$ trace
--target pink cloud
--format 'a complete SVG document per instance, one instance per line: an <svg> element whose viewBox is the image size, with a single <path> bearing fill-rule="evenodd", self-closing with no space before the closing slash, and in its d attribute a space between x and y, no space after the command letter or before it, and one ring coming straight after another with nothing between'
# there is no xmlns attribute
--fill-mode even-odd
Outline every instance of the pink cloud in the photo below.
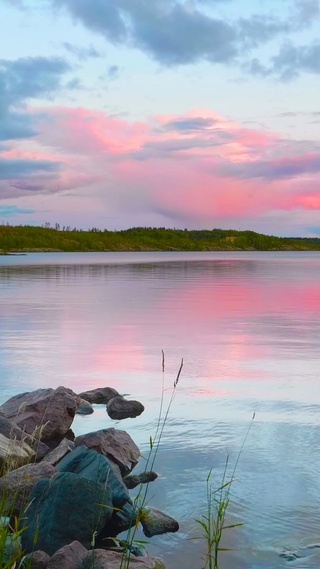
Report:
<svg viewBox="0 0 320 569"><path fill-rule="evenodd" d="M151 215L158 213L167 218L169 226L172 219L201 226L209 226L226 218L231 219L252 218L277 211L320 209L320 153L313 143L283 140L277 133L249 128L204 109L195 109L183 115L159 115L144 122L109 116L105 112L78 108L55 107L46 110L37 126L39 134L34 139L3 152L0 157L13 157L34 160L51 160L61 163L60 171L43 179L46 192L84 189L106 214L120 216L131 212L133 216L139 212Z"/></svg>

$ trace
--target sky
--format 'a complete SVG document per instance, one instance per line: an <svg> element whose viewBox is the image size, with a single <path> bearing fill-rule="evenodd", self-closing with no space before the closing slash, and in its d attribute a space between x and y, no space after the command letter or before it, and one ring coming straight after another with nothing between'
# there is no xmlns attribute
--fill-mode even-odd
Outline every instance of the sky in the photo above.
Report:
<svg viewBox="0 0 320 569"><path fill-rule="evenodd" d="M290 236L320 236L320 0L0 0L0 224L54 225L117 230L137 226L197 229L248 229L271 235Z"/></svg>

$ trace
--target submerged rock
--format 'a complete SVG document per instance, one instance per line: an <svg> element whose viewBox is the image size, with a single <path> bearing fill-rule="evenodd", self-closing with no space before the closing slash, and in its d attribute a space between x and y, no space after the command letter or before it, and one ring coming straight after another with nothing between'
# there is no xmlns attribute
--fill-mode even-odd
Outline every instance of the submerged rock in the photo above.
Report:
<svg viewBox="0 0 320 569"><path fill-rule="evenodd" d="M96 549L88 552L83 562L83 569L119 569L124 566L127 566L122 562L124 553L118 553L113 551L109 551L101 549ZM152 557L136 557L132 554L130 557L129 569L165 569L165 566L163 562L160 558Z"/></svg>
<svg viewBox="0 0 320 569"><path fill-rule="evenodd" d="M158 474L152 471L148 471L137 475L129 475L127 476L123 479L124 483L128 489L132 489L141 484L143 484L151 482L155 480L158 476Z"/></svg>
<svg viewBox="0 0 320 569"><path fill-rule="evenodd" d="M79 394L81 398L91 403L102 404L107 404L110 399L114 397L119 396L119 393L114 389L110 387L101 387L95 389L83 392Z"/></svg>
<svg viewBox="0 0 320 569"><path fill-rule="evenodd" d="M139 401L133 400L127 400L120 396L116 396L111 399L107 404L107 412L111 419L120 420L127 418L134 418L140 415L144 411L144 407Z"/></svg>
<svg viewBox="0 0 320 569"><path fill-rule="evenodd" d="M148 537L151 537L155 535L159 535L170 532L175 532L179 530L179 524L176 520L169 516L165 514L159 510L152 508L148 508L141 517L141 522L143 529L144 534Z"/></svg>

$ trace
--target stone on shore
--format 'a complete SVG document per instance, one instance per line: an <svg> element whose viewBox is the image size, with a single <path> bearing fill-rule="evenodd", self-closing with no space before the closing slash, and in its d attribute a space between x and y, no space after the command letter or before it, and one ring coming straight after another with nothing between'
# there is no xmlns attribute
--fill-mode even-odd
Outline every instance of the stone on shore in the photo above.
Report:
<svg viewBox="0 0 320 569"><path fill-rule="evenodd" d="M34 540L37 535L36 547L46 552L51 556L62 547L77 540L89 550L95 531L98 535L112 514L113 510L110 490L104 484L87 479L70 472L59 472L50 479L44 478L36 483L30 495L30 502L24 514L23 525L24 529L21 534L22 546L27 553L33 551L35 547Z"/></svg>
<svg viewBox="0 0 320 569"><path fill-rule="evenodd" d="M72 390L62 387L58 387L57 389L47 388L21 394L14 396L1 406L0 410L4 412L9 420L17 425L29 434L37 433L37 438L44 440L65 435L71 426L75 413L79 403L79 397Z"/></svg>
<svg viewBox="0 0 320 569"><path fill-rule="evenodd" d="M96 549L92 551L89 551L83 561L82 569L119 569L124 566L122 561L123 557L123 553L118 553L113 551L109 551L101 549ZM131 554L130 558L129 569L165 569L165 566L163 562L160 558L150 557L137 557Z"/></svg>
<svg viewBox="0 0 320 569"><path fill-rule="evenodd" d="M47 445L23 431L21 428L14 424L2 413L0 415L0 433L9 439L15 439L27 443L36 453L36 458L37 460L41 459L48 453L49 449Z"/></svg>
<svg viewBox="0 0 320 569"><path fill-rule="evenodd" d="M0 434L0 468L2 472L8 472L17 468L29 462L34 458L36 454L28 444L24 442L8 438L2 434Z"/></svg>
<svg viewBox="0 0 320 569"><path fill-rule="evenodd" d="M38 550L26 555L25 563L23 565L23 569L45 569L47 568L47 564L50 560L50 556L46 553L44 551Z"/></svg>
<svg viewBox="0 0 320 569"><path fill-rule="evenodd" d="M83 561L89 551L78 541L74 541L68 545L64 546L57 551L55 553L47 563L46 569L81 569Z"/></svg>
<svg viewBox="0 0 320 569"><path fill-rule="evenodd" d="M63 438L59 445L50 452L44 457L43 462L47 462L55 466L67 455L75 449L75 443L67 438Z"/></svg>
<svg viewBox="0 0 320 569"><path fill-rule="evenodd" d="M111 428L108 429L104 429L76 437L75 442L76 446L84 445L100 453L116 463L119 467L123 477L129 474L137 464L140 457L140 452L137 446L127 432Z"/></svg>
<svg viewBox="0 0 320 569"><path fill-rule="evenodd" d="M148 483L154 481L158 476L158 474L152 471L148 471L140 474L134 475L130 475L126 476L123 480L124 483L128 489L132 489L138 486L138 485Z"/></svg>
<svg viewBox="0 0 320 569"><path fill-rule="evenodd" d="M177 521L171 517L158 510L154 508L148 508L141 517L141 522L143 529L144 534L149 538L155 535L159 535L170 532L175 532L179 530L179 525Z"/></svg>
<svg viewBox="0 0 320 569"><path fill-rule="evenodd" d="M86 391L79 394L80 398L81 398L91 403L102 404L107 404L110 399L114 397L119 396L119 393L114 389L110 387L102 387Z"/></svg>
<svg viewBox="0 0 320 569"><path fill-rule="evenodd" d="M55 467L48 463L42 462L38 464L27 464L19 468L8 473L0 478L0 494L2 497L2 510L7 512L11 515L19 516L27 505L28 503L30 494L34 485L43 478L51 478L56 472Z"/></svg>
<svg viewBox="0 0 320 569"><path fill-rule="evenodd" d="M112 496L112 503L115 508L120 508L130 499L127 488L123 482L121 477L118 476L113 464L108 458L97 452L84 446L79 446L61 460L57 466L58 472L72 472L89 480L96 481L103 484L107 484Z"/></svg>
<svg viewBox="0 0 320 569"><path fill-rule="evenodd" d="M120 420L128 418L134 418L140 415L144 411L144 407L139 401L133 400L127 400L120 396L116 396L109 400L106 407L108 415L112 419L116 420Z"/></svg>

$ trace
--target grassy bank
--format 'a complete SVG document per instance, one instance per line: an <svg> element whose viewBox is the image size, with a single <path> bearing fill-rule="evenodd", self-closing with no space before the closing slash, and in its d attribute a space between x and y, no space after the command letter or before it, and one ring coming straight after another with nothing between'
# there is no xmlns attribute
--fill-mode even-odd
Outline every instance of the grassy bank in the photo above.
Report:
<svg viewBox="0 0 320 569"><path fill-rule="evenodd" d="M207 230L187 230L156 228L134 228L122 231L113 231L93 229L86 231L76 229L27 226L16 226L0 225L0 253L14 252L47 251L83 252L88 251L164 251L181 250L188 251L223 250L320 250L320 238L283 238L265 235L250 231L223 230L219 229Z"/></svg>

